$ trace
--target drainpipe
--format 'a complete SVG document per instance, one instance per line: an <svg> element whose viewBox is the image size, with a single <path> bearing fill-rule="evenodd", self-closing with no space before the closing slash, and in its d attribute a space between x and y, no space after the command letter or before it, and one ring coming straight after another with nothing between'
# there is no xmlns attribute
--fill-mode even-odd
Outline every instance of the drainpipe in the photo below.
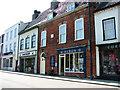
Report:
<svg viewBox="0 0 120 90"><path fill-rule="evenodd" d="M38 69L39 71L38 66L38 57L39 45L39 27L37 25L38 31L37 43L38 47L37 45L37 75L38 73Z"/></svg>
<svg viewBox="0 0 120 90"><path fill-rule="evenodd" d="M93 67L92 64L93 66L92 59L92 50L91 43L92 45L91 40L92 40L91 29L91 22L90 9L90 2L88 2L88 9L89 21L89 28L90 38L89 43L90 55L90 70L91 74L90 79L93 80Z"/></svg>
<svg viewBox="0 0 120 90"><path fill-rule="evenodd" d="M18 44L17 55L17 60L18 60L17 67L19 63L20 65L18 58L19 56L19 41L20 35L18 33ZM20 28L20 23L17 25L19 25L18 30L19 32ZM17 68L18 70L18 67ZM20 71L20 68L19 69Z"/></svg>

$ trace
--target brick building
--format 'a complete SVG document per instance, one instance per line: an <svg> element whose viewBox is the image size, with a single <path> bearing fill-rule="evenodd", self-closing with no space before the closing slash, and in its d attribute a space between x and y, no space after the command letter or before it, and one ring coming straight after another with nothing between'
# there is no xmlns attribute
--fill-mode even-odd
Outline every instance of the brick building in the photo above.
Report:
<svg viewBox="0 0 120 90"><path fill-rule="evenodd" d="M90 52L88 48L88 41L90 36L89 31L89 21L88 8L88 4L86 3L80 3L62 2L60 3L52 2L54 6L51 6L51 8L47 10L43 13L44 15L44 19L40 21L39 25L39 43L38 62L38 73L43 74L53 74L58 75L73 76L83 78L89 78L90 76ZM96 55L95 48L95 40L94 21L94 15L93 13L94 9L95 8L91 7L91 20L92 40L92 50L93 70L93 76L96 77L96 63L95 59Z"/></svg>

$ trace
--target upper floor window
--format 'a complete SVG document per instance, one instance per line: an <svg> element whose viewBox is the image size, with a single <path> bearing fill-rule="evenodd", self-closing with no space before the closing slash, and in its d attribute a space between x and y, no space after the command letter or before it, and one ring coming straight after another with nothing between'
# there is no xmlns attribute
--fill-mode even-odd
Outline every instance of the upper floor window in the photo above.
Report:
<svg viewBox="0 0 120 90"><path fill-rule="evenodd" d="M17 35L17 28L15 28L14 33L14 37L18 36Z"/></svg>
<svg viewBox="0 0 120 90"><path fill-rule="evenodd" d="M6 41L8 41L9 33L9 31L6 35Z"/></svg>
<svg viewBox="0 0 120 90"><path fill-rule="evenodd" d="M7 48L8 48L6 44L5 51L7 54Z"/></svg>
<svg viewBox="0 0 120 90"><path fill-rule="evenodd" d="M31 43L31 47L34 48L36 44L36 35L33 35L32 38Z"/></svg>
<svg viewBox="0 0 120 90"><path fill-rule="evenodd" d="M41 46L46 46L46 31L42 31L41 34Z"/></svg>
<svg viewBox="0 0 120 90"><path fill-rule="evenodd" d="M52 13L48 14L48 20L49 20L53 18L53 11Z"/></svg>
<svg viewBox="0 0 120 90"><path fill-rule="evenodd" d="M30 39L31 38L27 37L25 43L25 49L29 49L29 45Z"/></svg>
<svg viewBox="0 0 120 90"><path fill-rule="evenodd" d="M12 32L11 30L10 35L10 39L12 39L13 30Z"/></svg>
<svg viewBox="0 0 120 90"><path fill-rule="evenodd" d="M68 12L75 9L75 3L73 3L67 6L67 10Z"/></svg>
<svg viewBox="0 0 120 90"><path fill-rule="evenodd" d="M106 40L115 39L116 37L115 23L115 17L111 18L105 19L101 22L103 22L103 36L104 40Z"/></svg>
<svg viewBox="0 0 120 90"><path fill-rule="evenodd" d="M84 39L84 23L83 18L79 18L81 19L77 19L75 22L75 40L76 40Z"/></svg>
<svg viewBox="0 0 120 90"><path fill-rule="evenodd" d="M64 25L60 25L59 28L59 43L65 43L66 41L66 24L62 24Z"/></svg>
<svg viewBox="0 0 120 90"><path fill-rule="evenodd" d="M12 44L10 44L9 49L10 52L12 52Z"/></svg>
<svg viewBox="0 0 120 90"><path fill-rule="evenodd" d="M21 39L20 44L20 50L23 50L24 48L24 39Z"/></svg>
<svg viewBox="0 0 120 90"><path fill-rule="evenodd" d="M14 42L14 52L16 52L16 42Z"/></svg>

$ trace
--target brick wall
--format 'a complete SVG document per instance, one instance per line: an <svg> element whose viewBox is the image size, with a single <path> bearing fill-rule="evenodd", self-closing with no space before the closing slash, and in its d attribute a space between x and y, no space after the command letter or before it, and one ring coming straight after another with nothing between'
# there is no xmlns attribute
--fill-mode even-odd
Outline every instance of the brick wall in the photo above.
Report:
<svg viewBox="0 0 120 90"><path fill-rule="evenodd" d="M50 56L55 56L55 62L57 62L57 53L56 49L71 47L76 46L88 44L89 36L89 19L88 10L87 8L81 11L77 12L76 12L64 17L57 20L41 26L39 28L39 50L38 54L39 52L38 63L38 72L40 72L40 53L43 51L45 51L47 55L46 60L46 65L45 72L48 74L50 66ZM84 16L84 38L85 38L84 40L74 41L75 37L75 30L74 32L75 28L75 18L81 18L79 17ZM96 69L95 52L95 38L94 25L93 8L91 8L91 22L92 38L92 52L93 68L93 73L95 77L96 75ZM59 26L60 22L62 25L65 21L66 23L66 43L62 44L58 44L57 40L59 40ZM86 47L86 71L87 77L90 77L90 52L88 51L88 47ZM47 34L46 47L40 47L41 43L41 31L45 29L46 27L47 29ZM54 67L55 72L57 75L57 67ZM51 38L51 34L54 34L54 38Z"/></svg>

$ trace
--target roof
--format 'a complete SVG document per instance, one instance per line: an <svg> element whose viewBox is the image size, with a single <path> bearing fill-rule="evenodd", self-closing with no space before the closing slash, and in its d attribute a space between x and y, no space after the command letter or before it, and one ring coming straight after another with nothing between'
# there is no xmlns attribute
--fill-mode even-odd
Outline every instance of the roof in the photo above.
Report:
<svg viewBox="0 0 120 90"><path fill-rule="evenodd" d="M95 11L96 12L107 8L115 5L120 4L120 0L119 2L101 2L101 3L97 8Z"/></svg>
<svg viewBox="0 0 120 90"><path fill-rule="evenodd" d="M58 6L59 7L54 10L52 10L49 8L43 12L39 14L39 16L35 19L30 22L25 29L20 32L21 33L26 31L32 28L37 25L42 23L48 21L47 19L47 15L51 12L54 12L58 14L54 17L54 18L64 14L67 12L67 6L73 2L60 2ZM84 4L86 3L84 2L80 2L78 3L78 7L79 7Z"/></svg>

